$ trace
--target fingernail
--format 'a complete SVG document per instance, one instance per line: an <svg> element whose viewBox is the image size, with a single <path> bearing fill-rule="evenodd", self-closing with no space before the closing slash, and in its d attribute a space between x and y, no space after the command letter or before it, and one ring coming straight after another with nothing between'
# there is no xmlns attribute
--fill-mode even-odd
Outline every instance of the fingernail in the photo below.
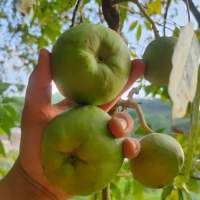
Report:
<svg viewBox="0 0 200 200"><path fill-rule="evenodd" d="M124 152L125 156L129 159L133 159L137 157L140 151L140 144L138 140L131 138L126 138L124 142Z"/></svg>
<svg viewBox="0 0 200 200"><path fill-rule="evenodd" d="M137 140L136 139L132 139L132 142L134 142L134 150L136 155L138 155L138 154L140 151L140 142Z"/></svg>
<svg viewBox="0 0 200 200"><path fill-rule="evenodd" d="M122 129L126 129L128 125L127 121L125 119L118 117L117 117L119 121L122 128Z"/></svg>

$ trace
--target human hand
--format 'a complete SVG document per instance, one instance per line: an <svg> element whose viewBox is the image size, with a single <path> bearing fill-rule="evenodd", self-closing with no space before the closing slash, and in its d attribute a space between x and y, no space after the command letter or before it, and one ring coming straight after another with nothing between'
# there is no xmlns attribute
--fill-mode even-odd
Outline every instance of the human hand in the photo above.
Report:
<svg viewBox="0 0 200 200"><path fill-rule="evenodd" d="M42 49L40 53L37 67L34 70L30 77L26 93L25 101L22 118L21 125L22 132L20 150L19 160L20 164L28 176L33 180L42 186L48 191L54 194L59 198L63 199L65 195L59 189L54 187L49 183L44 174L41 163L40 154L41 144L44 130L49 122L57 115L62 112L76 105L72 100L67 99L55 105L52 105L51 100L51 92L52 88L51 84L52 80L50 69L50 53L46 50ZM109 127L113 135L117 137L125 137L132 129L134 125L131 117L127 113L123 112L113 116L112 117L109 123ZM130 87L135 80L144 72L144 64L139 60L135 60L137 61L133 61L133 65L131 74L129 80L123 90L116 99L106 104L99 106L106 111L109 111L115 104L119 99L121 94ZM139 152L139 143L137 140L126 138L124 141L124 151L125 157L132 158L136 157Z"/></svg>

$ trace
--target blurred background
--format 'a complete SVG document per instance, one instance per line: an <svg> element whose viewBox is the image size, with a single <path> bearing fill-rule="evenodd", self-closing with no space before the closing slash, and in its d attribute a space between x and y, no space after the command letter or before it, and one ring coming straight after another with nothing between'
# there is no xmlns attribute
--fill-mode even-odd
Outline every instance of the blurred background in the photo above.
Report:
<svg viewBox="0 0 200 200"><path fill-rule="evenodd" d="M155 37L155 26L161 35L172 36L178 36L180 29L188 23L188 11L197 36L200 42L200 0L139 0L139 6L132 1L120 0L112 0L114 7L110 8L102 8L102 0L48 0L1 0L0 3L0 178L4 177L13 164L18 155L20 139L20 122L24 99L28 78L30 74L37 62L38 53L40 48L47 48L50 52L53 45L60 34L74 24L85 23L101 23L108 27L111 25L105 16L108 11L113 8L117 10L120 20L118 24L118 29L130 48L130 53L132 58L141 58L146 47ZM172 134L182 145L186 152L188 149L188 137L190 129L191 114L189 105L188 113L183 119L177 120L172 120L171 115L171 106L168 93L167 88L153 86L142 78L133 85L136 91L133 97L134 101L140 104L142 108L147 122L153 129L163 133ZM186 184L187 188L186 190L174 187L154 190L145 187L132 178L128 170L128 164L126 161L120 172L110 185L112 200L148 200L169 199L173 200L184 199L200 200L200 162L199 158L200 150L200 145L196 148L190 180ZM135 128L131 135L139 138L145 134L140 125L137 115L134 110L128 109L135 122ZM52 94L52 101L57 102L63 99L54 84ZM89 197L75 197L76 200L101 198L101 192ZM122 98L127 98L125 93Z"/></svg>

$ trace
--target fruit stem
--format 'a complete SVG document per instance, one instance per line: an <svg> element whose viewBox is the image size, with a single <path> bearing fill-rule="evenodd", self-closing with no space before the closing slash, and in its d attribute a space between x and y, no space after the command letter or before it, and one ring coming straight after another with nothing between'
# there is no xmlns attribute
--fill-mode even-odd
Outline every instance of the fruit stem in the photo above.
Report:
<svg viewBox="0 0 200 200"><path fill-rule="evenodd" d="M146 122L141 106L137 103L132 100L128 99L130 100L121 100L119 103L119 105L123 107L135 109L136 112L140 121L141 127L149 133L151 133L156 132L150 128Z"/></svg>
<svg viewBox="0 0 200 200"><path fill-rule="evenodd" d="M198 82L197 86L196 93L194 100L192 104L191 124L190 130L191 129L188 146L187 153L187 159L185 165L185 180L186 182L189 181L191 169L192 169L193 162L193 158L195 153L196 145L197 147L198 137L200 132L199 121L199 116L200 98L200 70L199 68L198 78Z"/></svg>
<svg viewBox="0 0 200 200"><path fill-rule="evenodd" d="M111 200L110 191L110 183L107 187L102 190L102 199L105 200Z"/></svg>

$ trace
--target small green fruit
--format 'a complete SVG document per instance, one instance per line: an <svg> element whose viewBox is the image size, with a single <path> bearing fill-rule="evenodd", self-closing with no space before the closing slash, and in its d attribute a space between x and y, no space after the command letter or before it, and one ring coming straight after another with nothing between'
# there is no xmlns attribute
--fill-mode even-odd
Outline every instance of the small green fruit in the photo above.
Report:
<svg viewBox="0 0 200 200"><path fill-rule="evenodd" d="M52 72L53 78L59 90L64 96L69 97L82 104L98 105L106 103L110 101L117 96L117 95L123 88L128 79L131 66L128 47L119 35L114 31L101 25L87 24L81 24L64 32L58 39L53 48L52 55Z"/></svg>
<svg viewBox="0 0 200 200"><path fill-rule="evenodd" d="M149 81L153 84L159 86L163 86L168 85L170 73L172 68L172 57L174 49L174 47L176 43L176 39L172 37L161 37L157 39L156 39L149 44L146 49L143 56L143 59L147 67L146 68L144 75L145 79Z"/></svg>
<svg viewBox="0 0 200 200"><path fill-rule="evenodd" d="M61 114L53 119L48 125L45 131L42 146L41 156L44 172L51 183L56 186L69 195L87 195L93 193L102 189L112 180L119 170L123 162L122 144L122 140L113 137L108 128L108 121L110 120L110 116L105 112L99 108L94 106L85 106L83 107L75 108Z"/></svg>
<svg viewBox="0 0 200 200"><path fill-rule="evenodd" d="M174 177L177 175L183 164L184 160L184 154L181 145L172 137L168 135L156 133L153 133L146 136L141 139L141 151L139 155L136 159L132 160L130 164L133 175L137 180L143 184L148 187L155 188L160 188L173 182Z"/></svg>

